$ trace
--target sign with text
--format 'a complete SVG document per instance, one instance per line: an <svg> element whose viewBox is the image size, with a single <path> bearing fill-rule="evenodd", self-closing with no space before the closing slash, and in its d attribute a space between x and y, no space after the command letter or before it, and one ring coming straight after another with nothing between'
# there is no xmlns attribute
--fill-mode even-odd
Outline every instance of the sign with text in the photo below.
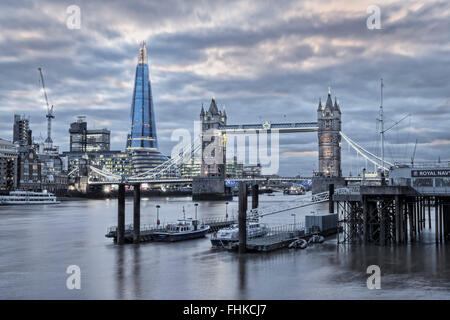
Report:
<svg viewBox="0 0 450 320"><path fill-rule="evenodd" d="M412 177L450 177L450 169L446 169L442 170L437 169L435 170L412 170L411 173Z"/></svg>

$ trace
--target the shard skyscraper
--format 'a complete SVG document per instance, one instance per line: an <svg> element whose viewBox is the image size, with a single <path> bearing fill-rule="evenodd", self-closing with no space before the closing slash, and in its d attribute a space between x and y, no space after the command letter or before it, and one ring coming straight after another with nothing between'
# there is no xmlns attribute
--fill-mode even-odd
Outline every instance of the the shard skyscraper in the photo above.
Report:
<svg viewBox="0 0 450 320"><path fill-rule="evenodd" d="M139 49L138 63L136 69L133 97L131 105L131 129L127 139L127 152L131 154L134 173L141 173L157 166L167 160L167 157L163 156L158 150L157 136L156 131L153 102L148 62L147 50L145 42L142 42Z"/></svg>

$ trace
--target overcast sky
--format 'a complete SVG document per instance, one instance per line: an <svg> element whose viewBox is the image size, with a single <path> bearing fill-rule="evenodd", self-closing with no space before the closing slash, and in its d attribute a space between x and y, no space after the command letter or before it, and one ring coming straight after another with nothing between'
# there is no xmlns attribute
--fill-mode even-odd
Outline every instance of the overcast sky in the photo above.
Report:
<svg viewBox="0 0 450 320"><path fill-rule="evenodd" d="M126 136L130 125L129 114L139 41L147 41L159 145L162 152L169 155L176 142L170 139L173 130L179 128L193 129L193 121L198 120L201 104L208 105L213 95L221 108L225 104L230 124L293 121L316 121L316 111L319 99L325 100L329 86L340 102L343 115L343 131L354 140L373 152L380 153L376 120L380 103L379 80L384 77L385 89L384 107L387 127L407 114L412 114L387 133L386 159L392 161L410 161L416 137L418 141L416 160L449 160L450 134L450 1L315 1L158 1L154 0L130 1L35 1L1 0L0 8L0 138L12 139L13 113L28 115L36 141L46 135L45 111L37 67L43 66L50 100L55 106L53 141L64 151L68 149L68 128L78 115L86 115L89 128L107 128L111 130L112 149L124 149ZM280 175L309 174L317 167L317 133L284 134L280 139ZM363 164L343 141L343 171L345 175ZM68 29L66 8L76 4L81 10L81 29ZM381 29L368 30L366 21L370 14L365 10L374 3L380 7Z"/></svg>

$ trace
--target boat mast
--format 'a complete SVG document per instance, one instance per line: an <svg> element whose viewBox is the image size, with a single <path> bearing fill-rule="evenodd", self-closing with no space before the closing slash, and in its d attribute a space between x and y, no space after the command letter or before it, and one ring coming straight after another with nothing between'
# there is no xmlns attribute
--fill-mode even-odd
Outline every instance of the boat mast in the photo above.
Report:
<svg viewBox="0 0 450 320"><path fill-rule="evenodd" d="M381 78L380 90L381 95L381 99L379 115L380 127L381 148L382 170L383 168L383 171L385 166L384 157L384 128L383 101L383 86L384 88L383 82L383 78Z"/></svg>

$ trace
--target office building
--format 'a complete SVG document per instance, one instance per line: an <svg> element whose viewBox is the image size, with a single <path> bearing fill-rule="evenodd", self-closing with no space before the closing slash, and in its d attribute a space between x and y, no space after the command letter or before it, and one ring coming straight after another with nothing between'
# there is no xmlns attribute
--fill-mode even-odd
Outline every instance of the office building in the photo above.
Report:
<svg viewBox="0 0 450 320"><path fill-rule="evenodd" d="M87 129L87 123L84 116L79 116L76 122L71 123L69 131L70 135L70 152L95 152L110 151L110 131L106 129Z"/></svg>
<svg viewBox="0 0 450 320"><path fill-rule="evenodd" d="M32 143L32 132L29 127L29 118L15 114L14 116L13 133L13 143L21 145L31 145Z"/></svg>

